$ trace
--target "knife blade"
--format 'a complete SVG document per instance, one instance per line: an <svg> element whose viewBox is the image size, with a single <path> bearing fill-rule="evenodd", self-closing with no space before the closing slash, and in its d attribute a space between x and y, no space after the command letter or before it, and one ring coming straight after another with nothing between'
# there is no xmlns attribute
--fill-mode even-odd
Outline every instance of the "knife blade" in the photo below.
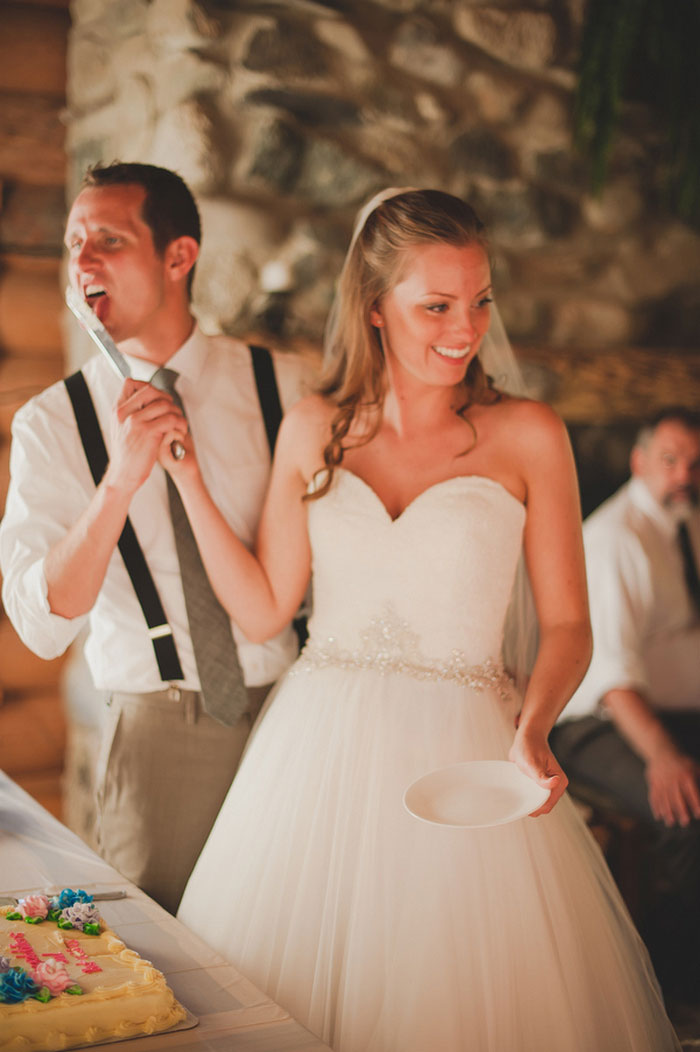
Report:
<svg viewBox="0 0 700 1052"><path fill-rule="evenodd" d="M65 302L77 319L81 326L106 357L119 376L124 379L132 375L127 361L116 345L113 339L85 299L71 286L67 286L65 292ZM172 441L171 446L171 451L174 458L180 460L185 456L186 448L178 441Z"/></svg>
<svg viewBox="0 0 700 1052"><path fill-rule="evenodd" d="M89 305L72 287L68 286L65 291L65 300L67 305L79 322L81 326L105 355L115 370L123 379L131 376L129 366L125 358L116 345L113 339Z"/></svg>
<svg viewBox="0 0 700 1052"><path fill-rule="evenodd" d="M127 890L111 890L99 892L99 891L91 893L93 901L98 901L119 900L127 897ZM19 901L17 897L10 895L5 896L0 896L0 906L16 906ZM50 897L52 893L48 891L42 893Z"/></svg>

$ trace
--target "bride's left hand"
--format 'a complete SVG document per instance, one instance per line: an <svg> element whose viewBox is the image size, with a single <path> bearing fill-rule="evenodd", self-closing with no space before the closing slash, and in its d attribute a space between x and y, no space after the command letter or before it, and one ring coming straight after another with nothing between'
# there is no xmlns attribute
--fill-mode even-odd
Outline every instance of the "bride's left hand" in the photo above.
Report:
<svg viewBox="0 0 700 1052"><path fill-rule="evenodd" d="M541 807L532 813L530 817L536 817L550 812L564 793L568 784L568 779L551 750L546 738L539 735L529 735L519 727L509 753L509 759L517 765L520 770L550 792L549 797Z"/></svg>

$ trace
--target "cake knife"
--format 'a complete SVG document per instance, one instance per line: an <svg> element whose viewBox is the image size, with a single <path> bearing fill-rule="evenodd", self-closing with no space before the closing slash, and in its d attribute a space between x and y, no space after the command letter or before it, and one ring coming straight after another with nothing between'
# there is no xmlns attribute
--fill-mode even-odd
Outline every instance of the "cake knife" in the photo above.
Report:
<svg viewBox="0 0 700 1052"><path fill-rule="evenodd" d="M129 366L124 356L119 350L111 336L87 302L73 287L67 286L65 293L65 302L77 319L82 327L107 358L114 369L121 378L126 378L131 375ZM171 442L171 451L174 458L180 461L185 455L185 447L178 440Z"/></svg>
<svg viewBox="0 0 700 1052"><path fill-rule="evenodd" d="M102 901L123 899L127 897L127 891L121 890L113 890L90 893L94 901ZM5 896L0 896L0 906L17 905L19 900L14 896L9 895ZM44 892L49 896L54 893Z"/></svg>

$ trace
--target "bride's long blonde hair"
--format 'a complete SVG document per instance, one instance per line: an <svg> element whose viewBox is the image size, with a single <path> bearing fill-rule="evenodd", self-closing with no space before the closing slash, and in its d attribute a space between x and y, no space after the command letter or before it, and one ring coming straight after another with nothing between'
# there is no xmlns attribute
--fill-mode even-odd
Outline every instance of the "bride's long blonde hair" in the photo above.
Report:
<svg viewBox="0 0 700 1052"><path fill-rule="evenodd" d="M331 423L331 437L323 452L325 469L323 481L309 497L321 497L330 487L334 469L342 463L345 438L359 412L375 411L361 441L369 441L379 428L386 389L386 369L380 336L370 322L370 312L399 281L408 250L417 246L438 243L460 246L477 244L489 250L484 225L469 204L443 191L407 189L383 192L361 210L339 280L337 292L326 330L324 365L319 385L319 392L337 408ZM460 386L464 395L458 412L463 413L471 404L492 402L500 397L476 356L472 361Z"/></svg>

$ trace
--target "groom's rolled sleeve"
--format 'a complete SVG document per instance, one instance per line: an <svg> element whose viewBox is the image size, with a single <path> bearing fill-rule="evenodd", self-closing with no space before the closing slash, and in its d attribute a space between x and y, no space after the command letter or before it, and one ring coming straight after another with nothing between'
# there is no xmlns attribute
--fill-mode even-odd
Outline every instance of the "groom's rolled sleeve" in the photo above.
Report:
<svg viewBox="0 0 700 1052"><path fill-rule="evenodd" d="M89 500L87 468L81 446L75 449L75 430L66 419L61 391L51 387L41 398L41 404L34 400L18 411L13 421L10 463L10 481L5 510L0 528L0 567L3 576L2 599L5 610L18 634L27 647L43 659L52 659L62 654L79 633L87 617L66 619L50 611L44 565L47 554L77 519ZM53 406L64 411L56 415Z"/></svg>

